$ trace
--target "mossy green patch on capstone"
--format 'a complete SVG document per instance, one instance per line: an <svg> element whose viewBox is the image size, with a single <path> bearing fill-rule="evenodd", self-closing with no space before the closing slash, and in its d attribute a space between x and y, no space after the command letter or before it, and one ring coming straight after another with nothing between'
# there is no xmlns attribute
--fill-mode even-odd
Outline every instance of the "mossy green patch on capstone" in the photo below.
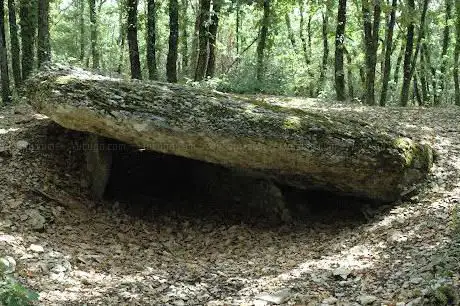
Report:
<svg viewBox="0 0 460 306"><path fill-rule="evenodd" d="M76 79L71 75L67 75L63 76L59 76L55 79L55 83L61 85L65 85L69 83L70 81Z"/></svg>
<svg viewBox="0 0 460 306"><path fill-rule="evenodd" d="M283 125L286 129L290 129L297 130L301 128L301 121L299 117L293 116L289 116L291 117L286 118Z"/></svg>
<svg viewBox="0 0 460 306"><path fill-rule="evenodd" d="M417 150L416 146L412 140L408 138L404 137L401 137L394 140L394 146L402 151L404 160L405 160L405 165L406 167L411 165L413 161L415 153L416 154L417 154Z"/></svg>

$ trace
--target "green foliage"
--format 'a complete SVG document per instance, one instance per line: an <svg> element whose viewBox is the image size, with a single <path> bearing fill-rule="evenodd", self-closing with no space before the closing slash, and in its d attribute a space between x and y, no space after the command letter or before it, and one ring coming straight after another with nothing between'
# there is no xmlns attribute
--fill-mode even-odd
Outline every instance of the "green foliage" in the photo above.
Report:
<svg viewBox="0 0 460 306"><path fill-rule="evenodd" d="M432 289L425 295L424 300L424 305L436 306L459 305L460 301L459 295L457 291L453 286L449 285L443 285L435 289Z"/></svg>
<svg viewBox="0 0 460 306"><path fill-rule="evenodd" d="M5 268L0 264L0 305L11 306L19 306L32 305L39 297L38 293L35 292L28 289L22 285L12 277L6 273Z"/></svg>
<svg viewBox="0 0 460 306"><path fill-rule="evenodd" d="M13 279L9 277L4 276L0 283L0 304L7 306L18 306L29 305L33 304L33 302L38 300L39 295L35 292L28 289Z"/></svg>

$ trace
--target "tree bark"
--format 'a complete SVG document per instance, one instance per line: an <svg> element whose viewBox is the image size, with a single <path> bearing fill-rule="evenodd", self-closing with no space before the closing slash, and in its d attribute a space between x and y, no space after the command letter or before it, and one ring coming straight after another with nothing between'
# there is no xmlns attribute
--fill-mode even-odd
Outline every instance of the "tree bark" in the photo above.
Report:
<svg viewBox="0 0 460 306"><path fill-rule="evenodd" d="M98 42L98 24L96 6L96 0L88 0L89 2L90 27L91 45L92 64L92 68L96 70L99 69L100 65L100 58Z"/></svg>
<svg viewBox="0 0 460 306"><path fill-rule="evenodd" d="M147 38L146 44L147 50L147 64L149 76L149 80L158 80L158 71L156 63L156 15L155 0L147 0L147 34L146 38Z"/></svg>
<svg viewBox="0 0 460 306"><path fill-rule="evenodd" d="M200 0L200 6L199 13L199 17L198 46L198 53L194 81L202 81L205 76L208 59L209 49L209 41L208 30L210 15L210 0Z"/></svg>
<svg viewBox="0 0 460 306"><path fill-rule="evenodd" d="M411 61L413 53L414 40L415 22L411 19L407 28L406 42L406 46L404 58L403 71L403 82L401 94L401 106L407 106L408 104L410 86L411 76ZM408 0L409 9L411 14L415 13L415 0Z"/></svg>
<svg viewBox="0 0 460 306"><path fill-rule="evenodd" d="M80 13L79 20L79 35L80 52L79 59L81 64L85 63L84 62L85 56L85 20L84 16L85 12L85 0L78 0L79 10L79 15Z"/></svg>
<svg viewBox="0 0 460 306"><path fill-rule="evenodd" d="M393 79L395 88L399 87L398 86L400 73L401 64L404 56L405 50L405 44L403 40L401 43L400 51L397 58L396 65L394 71Z"/></svg>
<svg viewBox="0 0 460 306"><path fill-rule="evenodd" d="M119 39L118 37L119 55L118 62L117 71L120 75L123 71L124 63L124 58L126 39L127 34L126 29L125 15L126 9L126 0L121 0L118 2L119 18Z"/></svg>
<svg viewBox="0 0 460 306"><path fill-rule="evenodd" d="M450 41L450 24L452 16L452 4L451 0L445 0L445 24L443 33L443 37L441 57L441 65L440 69L441 73L440 86L440 92L435 94L435 99L434 104L437 105L441 104L441 100L444 94L445 83L446 77L446 73L448 61L447 54ZM440 93L441 97L438 97Z"/></svg>
<svg viewBox="0 0 460 306"><path fill-rule="evenodd" d="M408 85L407 83L407 90L411 89L410 88L410 82L416 68L418 57L420 50L423 38L424 38L425 23L427 10L428 8L429 0L425 0L423 4L422 12L421 16L420 25L420 29L417 40L415 52L411 60L408 77L409 83ZM403 92L401 100L401 105L403 106L407 106L408 102L408 96L405 96L404 91ZM403 91L404 89L405 84L403 82ZM413 36L412 34L412 38L413 40ZM406 70L405 73L406 75Z"/></svg>
<svg viewBox="0 0 460 306"><path fill-rule="evenodd" d="M189 57L188 36L189 38L188 31L189 20L188 17L188 0L181 0L181 14L180 31L179 38L180 36L181 46L182 63L181 65L182 77L186 76L189 69Z"/></svg>
<svg viewBox="0 0 460 306"><path fill-rule="evenodd" d="M260 35L256 51L257 55L256 78L259 83L257 86L260 86L260 82L262 82L264 74L264 59L266 46L266 42L268 37L269 26L270 14L270 0L263 0L263 12L262 25L260 31Z"/></svg>
<svg viewBox="0 0 460 306"><path fill-rule="evenodd" d="M38 5L36 0L20 0L20 18L21 34L22 56L22 76L23 80L29 77L34 68L35 58L35 50L34 50L36 34L37 22L37 11Z"/></svg>
<svg viewBox="0 0 460 306"><path fill-rule="evenodd" d="M129 49L129 53L131 73L131 77L134 79L142 79L139 51L138 43L137 30L138 26L137 13L138 0L127 0L127 37Z"/></svg>
<svg viewBox="0 0 460 306"><path fill-rule="evenodd" d="M304 33L304 23L305 25L304 16L304 4L303 0L299 0L298 2L299 4L300 16L299 35L302 45L302 49L306 65L308 66L310 64L309 61L310 61L307 46L307 42Z"/></svg>
<svg viewBox="0 0 460 306"><path fill-rule="evenodd" d="M195 78L195 75L196 71L199 52L199 44L200 22L201 14L199 10L196 14L192 39L192 44L191 49L189 69L189 73L188 73L191 78Z"/></svg>
<svg viewBox="0 0 460 306"><path fill-rule="evenodd" d="M321 65L319 81L317 93L318 95L322 92L324 88L328 64L329 54L328 30L329 26L329 8L328 10L329 5L327 3L326 6L325 11L322 12L322 32L323 50L322 61Z"/></svg>
<svg viewBox="0 0 460 306"><path fill-rule="evenodd" d="M12 64L12 69L14 80L15 87L19 87L22 81L21 72L20 51L18 31L18 27L16 17L16 5L15 0L8 0L9 25L10 35L11 52Z"/></svg>
<svg viewBox="0 0 460 306"><path fill-rule="evenodd" d="M345 51L347 62L347 77L348 91L348 95L350 99L353 99L355 96L355 94L353 82L354 78L353 79L352 62L352 58L350 53L345 49Z"/></svg>
<svg viewBox="0 0 460 306"><path fill-rule="evenodd" d="M49 18L49 0L38 0L38 40L37 53L38 63L40 67L45 63L51 61L51 46L50 41Z"/></svg>
<svg viewBox="0 0 460 306"><path fill-rule="evenodd" d="M286 13L285 16L285 21L288 33L288 37L294 50L296 49L296 43L294 33L292 27L290 18L289 13Z"/></svg>
<svg viewBox="0 0 460 306"><path fill-rule="evenodd" d="M2 94L1 92L2 100L3 104L7 104L11 101L10 84L8 68L8 63L7 48L5 32L5 22L4 1L2 0L0 2L0 62L1 84L1 88Z"/></svg>
<svg viewBox="0 0 460 306"><path fill-rule="evenodd" d="M454 55L454 76L455 98L455 104L460 107L460 81L459 77L460 63L459 64L460 58L460 2L456 0L455 8L456 6L456 41Z"/></svg>
<svg viewBox="0 0 460 306"><path fill-rule="evenodd" d="M213 0L213 11L211 17L211 23L209 27L209 53L207 66L206 73L206 77L210 78L214 77L216 64L216 49L217 37L219 22L219 18L221 6L221 0Z"/></svg>
<svg viewBox="0 0 460 306"><path fill-rule="evenodd" d="M397 200L404 191L425 178L432 164L433 152L430 146L400 135L411 135L409 131L397 129L390 123L401 118L381 122L377 130L373 124L377 117L374 111L328 110L324 113L313 110L273 106L179 85L166 83L156 84L106 78L76 70L51 67L30 80L20 93L41 113L67 128L84 131L119 140L141 148L241 169L272 178L281 183L302 188L317 188L385 201ZM384 117L391 116L393 112L388 112ZM118 100L124 103L113 103Z"/></svg>
<svg viewBox="0 0 460 306"><path fill-rule="evenodd" d="M377 54L379 38L380 20L381 9L380 0L375 0L373 7L373 19L371 16L371 12L369 0L363 0L362 3L363 20L364 30L366 66L366 79L365 94L366 104L371 105L375 105L375 82L376 74Z"/></svg>
<svg viewBox="0 0 460 306"><path fill-rule="evenodd" d="M346 0L339 0L338 10L337 25L335 43L335 82L337 101L343 101L346 99L345 88L345 83L344 60L344 44L345 38L346 16Z"/></svg>
<svg viewBox="0 0 460 306"><path fill-rule="evenodd" d="M396 19L397 0L392 0L392 9L391 7L390 17L387 30L385 42L386 49L385 50L385 57L383 70L382 87L381 95L380 100L380 106L385 106L387 101L387 93L390 79L391 67L391 58L393 46L393 36Z"/></svg>
<svg viewBox="0 0 460 306"><path fill-rule="evenodd" d="M178 50L179 28L179 9L178 0L169 0L169 43L166 67L166 71L167 77L168 82L175 83L177 82L177 64Z"/></svg>

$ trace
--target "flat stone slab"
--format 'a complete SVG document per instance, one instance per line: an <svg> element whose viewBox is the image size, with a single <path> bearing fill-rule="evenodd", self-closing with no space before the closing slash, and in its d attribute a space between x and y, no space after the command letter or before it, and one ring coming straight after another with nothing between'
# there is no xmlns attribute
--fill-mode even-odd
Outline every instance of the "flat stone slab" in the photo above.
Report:
<svg viewBox="0 0 460 306"><path fill-rule="evenodd" d="M281 183L304 189L320 189L387 202L396 200L405 192L425 179L433 163L433 151L431 147L408 136L403 137L396 131L376 129L364 121L342 116L336 112L330 114L308 110L271 105L267 103L206 90L195 89L182 85L117 79L94 74L80 69L57 66L52 66L40 72L30 79L22 89L22 94L35 109L66 128L87 132L114 139L146 149L246 170L253 175L266 177Z"/></svg>

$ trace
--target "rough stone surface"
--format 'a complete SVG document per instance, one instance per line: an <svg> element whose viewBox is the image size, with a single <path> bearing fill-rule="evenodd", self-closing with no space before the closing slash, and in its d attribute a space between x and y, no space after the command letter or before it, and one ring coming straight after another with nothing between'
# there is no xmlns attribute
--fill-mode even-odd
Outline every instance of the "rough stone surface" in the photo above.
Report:
<svg viewBox="0 0 460 306"><path fill-rule="evenodd" d="M233 167L246 168L272 178L282 183L302 188L318 188L385 201L397 200L404 191L424 179L432 166L433 154L431 147L397 133L392 129L375 129L370 121L350 119L337 113L331 114L278 106L255 100L244 99L209 91L194 89L179 85L122 80L95 75L82 70L62 67L53 67L39 73L24 86L22 94L34 108L66 128L94 133L151 150Z"/></svg>

